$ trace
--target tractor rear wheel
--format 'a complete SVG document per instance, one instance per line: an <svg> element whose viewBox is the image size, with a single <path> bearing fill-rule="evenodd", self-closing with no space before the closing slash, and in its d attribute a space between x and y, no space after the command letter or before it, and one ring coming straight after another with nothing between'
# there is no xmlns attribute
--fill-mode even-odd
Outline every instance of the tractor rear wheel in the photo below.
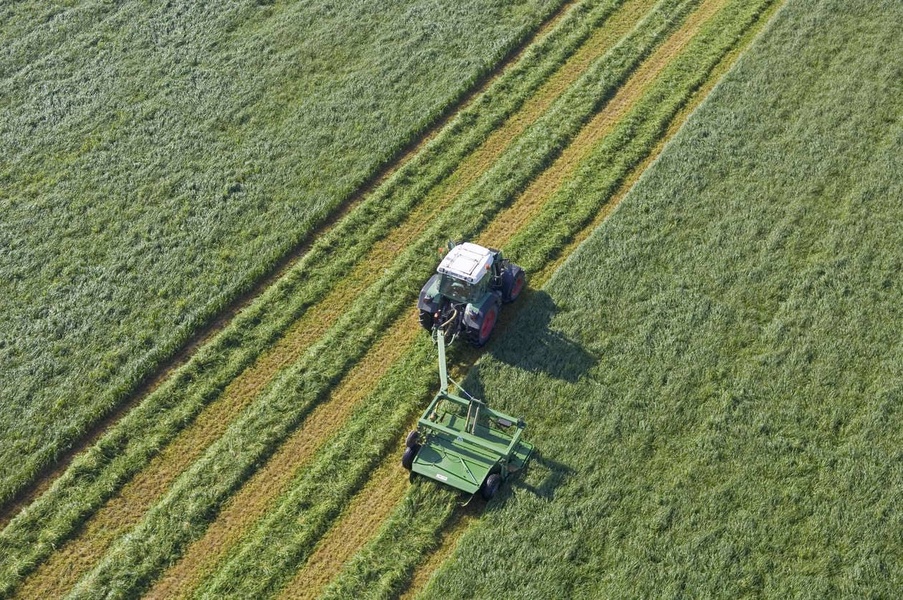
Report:
<svg viewBox="0 0 903 600"><path fill-rule="evenodd" d="M488 476L480 488L481 495L484 500L489 501L495 496L501 484L502 480L501 475L497 473L493 473Z"/></svg>
<svg viewBox="0 0 903 600"><path fill-rule="evenodd" d="M497 322L498 312L498 304L493 304L487 311L478 325L478 328L470 330L470 340L473 345L477 347L481 347L487 343Z"/></svg>
<svg viewBox="0 0 903 600"><path fill-rule="evenodd" d="M421 326L428 331L432 331L434 320L433 314L426 310L420 310L419 319Z"/></svg>
<svg viewBox="0 0 903 600"><path fill-rule="evenodd" d="M402 466L407 470L412 470L414 460L417 453L421 448L420 444L415 444L406 448L401 461Z"/></svg>

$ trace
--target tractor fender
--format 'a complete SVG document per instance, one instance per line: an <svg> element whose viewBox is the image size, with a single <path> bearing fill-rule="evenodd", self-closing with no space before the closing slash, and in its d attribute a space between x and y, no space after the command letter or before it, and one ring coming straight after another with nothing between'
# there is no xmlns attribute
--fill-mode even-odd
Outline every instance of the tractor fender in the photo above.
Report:
<svg viewBox="0 0 903 600"><path fill-rule="evenodd" d="M434 274L426 283L421 290L418 301L418 308L423 311L427 311L431 314L435 313L439 308L441 297L439 290L439 286L440 274Z"/></svg>
<svg viewBox="0 0 903 600"><path fill-rule="evenodd" d="M467 327L474 328L478 328L482 322L483 317L492 306L500 304L499 296L495 293L487 293L477 302L468 304L464 314L464 323Z"/></svg>

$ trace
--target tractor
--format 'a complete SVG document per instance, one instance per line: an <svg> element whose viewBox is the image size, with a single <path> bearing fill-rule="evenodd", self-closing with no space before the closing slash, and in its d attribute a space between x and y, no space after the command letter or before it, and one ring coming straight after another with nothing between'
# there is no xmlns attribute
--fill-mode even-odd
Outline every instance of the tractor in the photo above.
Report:
<svg viewBox="0 0 903 600"><path fill-rule="evenodd" d="M504 258L501 251L466 242L459 245L449 241L447 253L438 266L437 271L422 288L418 302L421 325L431 333L439 324L453 338L461 333L473 346L480 347L487 343L494 328L502 305L516 300L525 286L526 278L523 269Z"/></svg>

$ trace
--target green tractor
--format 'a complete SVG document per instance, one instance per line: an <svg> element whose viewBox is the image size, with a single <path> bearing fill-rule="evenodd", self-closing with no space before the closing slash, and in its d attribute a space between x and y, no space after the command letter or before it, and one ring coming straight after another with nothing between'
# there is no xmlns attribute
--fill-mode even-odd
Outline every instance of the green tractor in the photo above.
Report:
<svg viewBox="0 0 903 600"><path fill-rule="evenodd" d="M473 346L481 347L487 342L495 326L502 304L514 302L525 287L526 279L523 269L504 258L501 251L484 247L468 242L458 245L450 242L448 252L438 266L437 271L422 288L418 302L421 325L429 332L439 325L453 337L462 334Z"/></svg>
<svg viewBox="0 0 903 600"><path fill-rule="evenodd" d="M435 480L472 495L479 492L484 500L491 501L506 478L526 467L534 447L520 438L526 426L523 420L491 409L482 401L468 394L460 385L452 381L466 398L449 392L445 353L445 332L438 326L435 331L439 354L440 389L418 422L418 428L408 434L401 465L410 472Z"/></svg>

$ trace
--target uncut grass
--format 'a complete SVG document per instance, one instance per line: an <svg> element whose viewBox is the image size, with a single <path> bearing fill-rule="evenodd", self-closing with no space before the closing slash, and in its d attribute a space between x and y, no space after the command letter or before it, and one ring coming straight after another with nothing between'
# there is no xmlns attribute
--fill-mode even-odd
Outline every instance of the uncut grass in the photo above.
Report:
<svg viewBox="0 0 903 600"><path fill-rule="evenodd" d="M707 22L698 36L693 39L688 49L669 65L642 99L635 106L632 115L642 114L651 119L659 114L654 108L670 109L675 106L674 98L662 98L660 90L667 90L675 96L687 99L711 71L743 36L745 31L758 19L763 18L762 10L768 6L764 2L757 6L746 3L734 2ZM404 547L408 542L402 529L386 527L358 554L349 563L331 586L345 595L363 594L379 581L381 585L388 585L389 574L370 560L372 556L396 552L396 546ZM416 562L390 565L395 576L409 577L422 557L415 553L404 553L405 558ZM619 152L626 154L654 148L658 141L642 136L631 139L632 145L619 148ZM557 224L553 213L544 213L543 227L533 227L534 231L548 231ZM612 176L597 165L590 167L592 159L606 154L593 153L582 165L583 169L595 168L597 173ZM582 198L590 192L569 184L570 193ZM598 145L603 149L611 139L622 139L617 129ZM408 584L405 579L392 580L391 589L397 590ZM434 523L434 534L437 538L444 523L443 519ZM629 117L617 128L635 125ZM603 202L607 197L600 196L595 199ZM673 77L679 72L684 80ZM542 272L543 265L536 264L537 269ZM639 131L653 131L650 127ZM516 321L511 327L517 327Z"/></svg>
<svg viewBox="0 0 903 600"><path fill-rule="evenodd" d="M461 538L453 558L437 572L423 598L481 597L502 589L517 597L605 597L638 596L894 597L900 588L903 471L899 468L903 353L900 271L903 128L902 45L894 24L902 18L899 5L788 0L764 34L712 94L607 222L566 261L549 285L551 315L530 306L480 369L481 380L527 417L543 458L485 519ZM550 327L571 349L547 347L526 358L519 349ZM569 380L558 376L580 351L598 362Z"/></svg>
<svg viewBox="0 0 903 600"><path fill-rule="evenodd" d="M384 322L403 305L405 288L412 295L428 270L417 274L415 257L426 253L451 229L450 224L440 220L423 243L416 244L401 256L398 263L401 267L390 270L377 286L370 289L354 306L361 307L346 314L336 327L236 422L175 485L170 493L153 508L133 532L119 540L101 562L76 588L76 594L89 594L93 590L115 590L119 593L133 593L149 583L166 561L179 554L186 543L197 536L206 526L207 517L246 477L249 466L267 454L310 409L343 370L373 338L380 322ZM465 233L489 214L477 210L481 199L492 208L518 187L519 182L510 176L513 162L521 169L537 168L557 146L553 144L536 152L530 136L564 140L579 123L582 111L591 110L596 101L587 88L596 90L596 97L618 83L617 78L597 80L598 70L627 73L633 62L625 58L634 52L637 61L659 37L678 22L675 17L685 12L693 4L664 2L592 73L581 79L582 86L559 101L544 121L531 128L507 156L507 160L496 164L481 182L496 194L484 197L479 186L460 200L471 209L472 224L459 230ZM218 455L221 451L230 453L233 459L224 464Z"/></svg>
<svg viewBox="0 0 903 600"><path fill-rule="evenodd" d="M78 458L53 488L19 516L0 538L9 558L1 580L7 587L33 568L68 533L137 471L211 400L308 307L316 302L336 279L409 209L412 203L453 168L482 137L522 103L530 89L535 89L589 32L582 29L568 26L556 29L534 48L509 72L493 83L489 93L479 98L474 108L463 112L427 148L386 183L379 191L315 244L303 260L243 313L160 389L156 391L140 409L132 412L84 456ZM593 18L601 18L596 10Z"/></svg>
<svg viewBox="0 0 903 600"><path fill-rule="evenodd" d="M3 419L0 423L0 500L7 501L102 416L109 413L200 328L302 242L312 229L420 134L558 6L552 2L508 3L477 0L452 8L423 2L386 7L374 2L343 3L337 10L306 4L175 3L164 6L85 4L71 7L21 6L7 10L0 101L0 138L9 150L0 157L3 253L0 265L7 286L0 301ZM353 29L355 44L343 44L335 32Z"/></svg>

